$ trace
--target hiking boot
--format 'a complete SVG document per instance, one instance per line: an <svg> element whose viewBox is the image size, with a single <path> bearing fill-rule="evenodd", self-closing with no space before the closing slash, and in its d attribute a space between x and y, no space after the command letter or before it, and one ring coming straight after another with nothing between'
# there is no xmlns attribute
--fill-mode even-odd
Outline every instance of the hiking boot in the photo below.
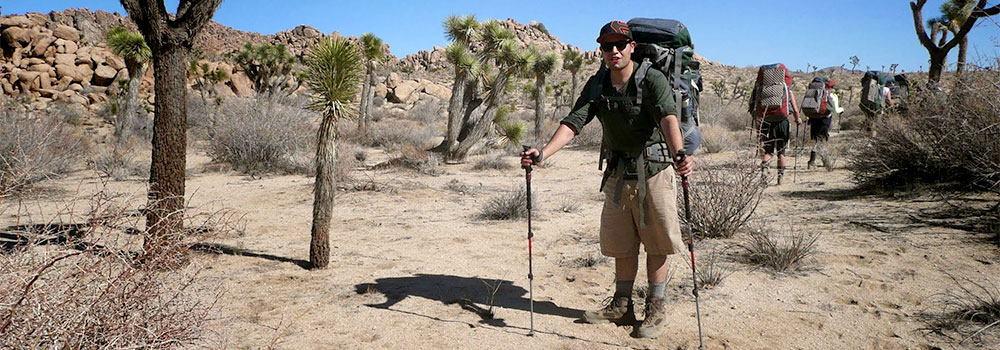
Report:
<svg viewBox="0 0 1000 350"><path fill-rule="evenodd" d="M589 323L595 324L608 322L615 323L620 325L624 324L633 325L636 321L631 296L614 296L606 299L603 303L603 307L597 310L587 311L584 314L583 320Z"/></svg>
<svg viewBox="0 0 1000 350"><path fill-rule="evenodd" d="M636 336L639 338L655 338L659 336L663 333L666 320L666 309L665 300L661 298L648 298L646 302L644 315L645 317L642 323L636 328Z"/></svg>

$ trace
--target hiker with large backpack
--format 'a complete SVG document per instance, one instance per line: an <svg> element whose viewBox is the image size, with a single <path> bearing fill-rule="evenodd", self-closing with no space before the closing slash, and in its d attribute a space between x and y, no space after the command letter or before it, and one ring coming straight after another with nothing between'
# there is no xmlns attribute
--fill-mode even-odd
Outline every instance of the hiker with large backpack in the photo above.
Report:
<svg viewBox="0 0 1000 350"><path fill-rule="evenodd" d="M892 78L881 72L875 71L867 71L861 79L861 95L859 105L860 109L866 114L866 120L864 129L868 131L871 136L875 136L876 133L873 127L878 117L894 106L891 89L887 86Z"/></svg>
<svg viewBox="0 0 1000 350"><path fill-rule="evenodd" d="M612 21L602 27L598 38L604 66L588 80L579 98L546 145L541 149L530 148L521 153L523 168L544 162L566 145L595 117L601 121L604 142L601 163L607 165L601 184L605 197L600 226L600 245L602 254L615 258L615 292L600 309L586 312L583 320L590 323L610 322L633 325L636 337L655 338L661 334L666 320L666 305L667 257L684 249L678 217L675 175L688 176L693 172L694 158L686 155L678 105L683 108L686 96L680 80L687 75L693 53L687 29L677 21L633 19L630 23ZM636 321L633 308L632 291L638 269L639 244L645 246L649 289L645 305L645 319L640 323ZM637 24L651 24L662 31L656 35L638 27Z"/></svg>
<svg viewBox="0 0 1000 350"><path fill-rule="evenodd" d="M810 153L810 158L807 164L807 169L812 169L815 165L817 153L817 149L823 149L822 144L829 140L829 134L833 121L834 113L842 113L843 109L839 105L839 99L832 89L836 84L834 81L824 77L815 77L807 87L801 106L802 113L806 115L808 126L809 124L810 138L813 143Z"/></svg>
<svg viewBox="0 0 1000 350"><path fill-rule="evenodd" d="M777 184L780 185L786 166L785 150L790 139L789 116L794 116L796 125L803 124L791 88L793 82L790 73L784 64L777 63L759 67L757 77L751 95L749 106L749 111L753 117L759 140L758 146L762 160L761 165L762 174L766 174L769 168L771 160L776 153L778 159L777 164Z"/></svg>

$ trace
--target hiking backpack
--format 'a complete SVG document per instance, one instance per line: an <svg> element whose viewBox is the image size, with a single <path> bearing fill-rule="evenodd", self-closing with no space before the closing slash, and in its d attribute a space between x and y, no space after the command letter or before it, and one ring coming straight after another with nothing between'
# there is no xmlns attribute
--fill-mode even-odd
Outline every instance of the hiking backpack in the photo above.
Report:
<svg viewBox="0 0 1000 350"><path fill-rule="evenodd" d="M825 117L829 113L828 106L829 91L826 89L826 85L829 80L823 77L815 77L808 85L801 106L802 111L807 117L814 118Z"/></svg>
<svg viewBox="0 0 1000 350"><path fill-rule="evenodd" d="M887 81L887 77L884 73L876 71L867 71L861 79L861 96L859 106L872 112L878 112L884 107L885 103L882 99L880 89L886 85Z"/></svg>
<svg viewBox="0 0 1000 350"><path fill-rule="evenodd" d="M750 112L755 118L759 118L763 117L765 121L773 122L785 119L790 115L790 108L789 103L792 80L790 73L784 64L780 63L765 65L759 68L754 88L751 95L750 106Z"/></svg>
<svg viewBox="0 0 1000 350"><path fill-rule="evenodd" d="M693 154L701 144L701 138L698 128L700 93L703 87L699 62L694 60L694 47L689 31L683 23L670 19L633 18L627 22L633 38L637 45L631 57L637 65L635 76L637 91L637 104L641 104L643 94L642 81L649 69L657 69L665 75L672 88L675 105L679 112L678 116L685 149L689 154Z"/></svg>
<svg viewBox="0 0 1000 350"><path fill-rule="evenodd" d="M892 79L893 83L890 87L891 94L894 102L898 105L905 106L907 100L909 95L909 88L910 90L909 82L907 78L904 74L897 74Z"/></svg>

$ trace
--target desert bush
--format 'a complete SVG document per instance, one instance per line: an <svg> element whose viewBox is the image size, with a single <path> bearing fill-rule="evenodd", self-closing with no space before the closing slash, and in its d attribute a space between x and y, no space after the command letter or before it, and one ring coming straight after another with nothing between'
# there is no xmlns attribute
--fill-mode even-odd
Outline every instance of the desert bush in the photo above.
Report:
<svg viewBox="0 0 1000 350"><path fill-rule="evenodd" d="M860 130L863 128L866 121L866 117L857 104L851 104L853 105L844 106L845 111L837 117L836 125L835 126L837 130Z"/></svg>
<svg viewBox="0 0 1000 350"><path fill-rule="evenodd" d="M406 145L397 151L398 156L392 158L387 161L377 164L373 167L374 169L403 168L414 170L422 174L436 176L442 174L443 170L438 167L442 164L441 156L437 153L430 152L412 145Z"/></svg>
<svg viewBox="0 0 1000 350"><path fill-rule="evenodd" d="M456 193L464 195L469 194L474 194L479 191L479 188L462 182L457 179L452 179L444 185L445 189L449 190Z"/></svg>
<svg viewBox="0 0 1000 350"><path fill-rule="evenodd" d="M579 211L580 207L580 201L567 198L562 201L559 206L557 210L564 213L573 213Z"/></svg>
<svg viewBox="0 0 1000 350"><path fill-rule="evenodd" d="M134 150L125 150L119 157L115 157L112 151L102 151L93 156L90 161L94 168L104 176L120 181L132 176L148 177L150 172L149 168L150 164L136 159Z"/></svg>
<svg viewBox="0 0 1000 350"><path fill-rule="evenodd" d="M526 192L524 186L520 186L508 191L497 195L489 199L483 207L480 216L485 219L494 220L514 220L527 217L527 210L526 206L527 202ZM537 210L537 201L534 196L532 199L533 215Z"/></svg>
<svg viewBox="0 0 1000 350"><path fill-rule="evenodd" d="M63 175L70 171L75 159L84 152L85 145L79 136L75 135L70 127L57 118L49 118L38 116L17 107L7 105L0 112L0 148L0 198L26 189L38 181Z"/></svg>
<svg viewBox="0 0 1000 350"><path fill-rule="evenodd" d="M439 100L435 98L426 98L420 100L410 109L405 114L405 118L419 122L424 125L433 125L445 119L446 111L443 110L446 106Z"/></svg>
<svg viewBox="0 0 1000 350"><path fill-rule="evenodd" d="M139 200L128 201L107 192L101 192L89 198L92 211L82 217L67 209L58 215L63 221L56 219L6 228L4 234L20 237L21 245L5 245L0 253L0 264L4 271L0 279L0 349L63 348L84 349L133 348L177 348L200 345L208 336L204 330L220 291L211 285L199 283L199 264L192 263L183 268L168 269L163 266L178 266L185 258L187 248L211 234L224 234L230 231L223 223L228 215L186 216L188 227L198 227L199 234L181 234L163 242L170 242L162 249L133 251L148 234L141 229L144 216L130 215Z"/></svg>
<svg viewBox="0 0 1000 350"><path fill-rule="evenodd" d="M723 152L740 147L739 135L735 132L729 130L719 126L708 124L702 124L699 126L702 139L702 144L701 149L706 153L714 153Z"/></svg>
<svg viewBox="0 0 1000 350"><path fill-rule="evenodd" d="M499 170L507 170L515 168L510 158L498 153L494 153L492 154L488 154L480 159L474 164L473 169L481 171L490 169Z"/></svg>
<svg viewBox="0 0 1000 350"><path fill-rule="evenodd" d="M303 156L298 154L303 153L314 143L315 135L314 129L310 122L311 115L304 110L259 100L230 99L216 116L209 130L208 154L214 161L228 164L239 171L249 173L299 173L308 174L313 171L302 160Z"/></svg>
<svg viewBox="0 0 1000 350"><path fill-rule="evenodd" d="M889 115L875 124L876 136L852 154L851 165L854 181L862 185L877 185L888 187L922 183L937 183L948 182L996 192L1000 190L1000 132L1000 120L1000 87L995 83L1000 77L1000 72L983 71L964 74L948 94L942 97L935 91L923 91L911 96L908 116Z"/></svg>
<svg viewBox="0 0 1000 350"><path fill-rule="evenodd" d="M749 231L747 240L739 245L743 251L743 257L748 263L764 267L776 272L784 272L798 270L806 258L814 253L819 234L795 229L791 227L785 230L772 229L766 225L762 224L756 228Z"/></svg>
<svg viewBox="0 0 1000 350"><path fill-rule="evenodd" d="M422 149L426 149L432 146L428 143L436 136L440 136L430 126L424 125L416 128L412 123L407 124L396 122L384 121L377 123L373 123L365 133L357 134L351 140L363 146L377 148L384 148L388 150L394 150L409 147Z"/></svg>
<svg viewBox="0 0 1000 350"><path fill-rule="evenodd" d="M711 289L721 284L723 280L733 273L733 268L729 265L722 261L722 255L716 250L712 250L708 256L698 261L697 277L699 282L699 288Z"/></svg>
<svg viewBox="0 0 1000 350"><path fill-rule="evenodd" d="M579 135L578 133L570 143L578 147L590 149L598 149L601 147L603 139L603 130L600 121L595 118L591 123L590 123L581 129Z"/></svg>
<svg viewBox="0 0 1000 350"><path fill-rule="evenodd" d="M682 217L682 222L689 225L696 236L702 238L730 238L746 226L761 202L766 183L761 181L754 159L741 155L736 163L723 164L719 163L702 163L691 180L690 195L691 217L690 223ZM684 204L682 196L678 196L678 206L682 209Z"/></svg>
<svg viewBox="0 0 1000 350"><path fill-rule="evenodd" d="M933 303L930 310L922 315L922 320L925 324L927 330L947 336L954 334L962 336L960 344L981 334L992 326L996 326L1000 320L1000 285L988 278L960 278L947 274L951 281L945 291L935 295L932 299ZM994 330L991 334L995 339L1000 338L1000 332Z"/></svg>
<svg viewBox="0 0 1000 350"><path fill-rule="evenodd" d="M747 110L747 105L740 100L730 100L723 104L718 99L707 96L703 96L699 109L699 119L700 125L710 124L723 127L730 131L745 131L750 125L751 118Z"/></svg>

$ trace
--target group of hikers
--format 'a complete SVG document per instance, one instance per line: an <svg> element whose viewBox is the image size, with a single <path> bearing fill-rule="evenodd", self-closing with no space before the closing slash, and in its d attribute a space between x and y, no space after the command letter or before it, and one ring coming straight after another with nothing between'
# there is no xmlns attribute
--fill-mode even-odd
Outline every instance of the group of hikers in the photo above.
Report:
<svg viewBox="0 0 1000 350"><path fill-rule="evenodd" d="M599 168L605 167L600 188L605 194L599 229L601 254L614 258L615 284L614 292L599 309L584 312L583 320L589 323L613 323L633 326L634 337L653 338L660 336L667 321L665 295L669 255L683 251L684 245L678 214L676 176L682 176L685 192L688 178L696 166L692 155L701 143L697 127L699 96L702 86L699 63L693 59L694 48L688 29L676 20L636 18L627 22L614 20L601 27L597 40L603 65L586 83L578 99L543 148L526 147L521 154L521 166L526 169L530 187L530 167L548 161L596 117L601 123L603 134ZM789 141L789 116L799 125L803 122L799 110L808 118L811 139L816 143L827 142L835 113L844 112L833 90L837 82L824 78L816 78L808 86L802 106L798 106L791 90L791 75L782 63L760 67L748 109L756 122L763 171L767 171L770 160L777 154L778 185L785 170L785 149ZM643 321L637 321L634 311L633 289L638 269L640 243L646 251L647 288ZM877 107L892 106L892 91L879 88L873 98L882 101L868 109L862 108L870 119L876 116ZM814 146L807 167L815 167L817 151ZM694 269L693 242L689 233L687 243Z"/></svg>

